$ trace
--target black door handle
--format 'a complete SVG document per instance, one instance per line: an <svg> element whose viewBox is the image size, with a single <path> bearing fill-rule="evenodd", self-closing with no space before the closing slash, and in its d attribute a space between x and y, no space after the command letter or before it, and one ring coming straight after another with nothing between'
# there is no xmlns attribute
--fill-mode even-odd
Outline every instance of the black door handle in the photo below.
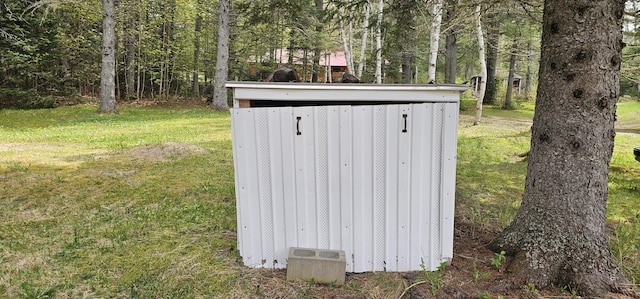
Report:
<svg viewBox="0 0 640 299"><path fill-rule="evenodd" d="M403 114L402 116L404 120L404 127L402 131L403 133L407 133L408 132L407 129L407 119L408 115L407 114Z"/></svg>

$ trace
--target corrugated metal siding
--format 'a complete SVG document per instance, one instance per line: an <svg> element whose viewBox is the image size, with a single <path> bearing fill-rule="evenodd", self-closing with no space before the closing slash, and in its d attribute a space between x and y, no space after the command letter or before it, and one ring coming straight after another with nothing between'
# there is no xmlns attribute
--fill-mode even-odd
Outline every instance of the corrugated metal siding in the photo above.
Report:
<svg viewBox="0 0 640 299"><path fill-rule="evenodd" d="M299 247L344 250L347 256L347 272L420 270L422 265L433 271L443 262L452 259L453 241L453 223L458 105L454 102L398 105L286 107L233 109L232 122L238 220L238 244L244 264L250 267L285 268L289 246Z"/></svg>

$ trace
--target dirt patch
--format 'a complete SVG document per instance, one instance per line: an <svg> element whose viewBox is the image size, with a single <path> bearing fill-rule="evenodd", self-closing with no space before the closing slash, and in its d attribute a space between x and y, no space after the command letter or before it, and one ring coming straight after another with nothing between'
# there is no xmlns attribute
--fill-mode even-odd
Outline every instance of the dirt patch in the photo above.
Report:
<svg viewBox="0 0 640 299"><path fill-rule="evenodd" d="M346 298L355 299L384 298L405 299L409 298L448 299L503 298L582 298L571 293L571 290L552 287L539 291L534 285L520 286L513 285L506 267L510 261L509 257L499 263L495 262L497 255L488 248L488 244L498 235L499 231L475 224L469 219L457 216L455 220L454 245L454 258L440 273L442 285L433 288L422 271L405 272L361 273L347 273L345 285L340 287L318 284L302 281L286 281L286 270L256 269L247 269L240 266L241 272L238 282L237 291L230 297L237 298ZM619 294L609 294L603 298L628 299L632 298Z"/></svg>
<svg viewBox="0 0 640 299"><path fill-rule="evenodd" d="M450 264L446 265L440 275L443 283L438 287L434 287L435 295L433 295L432 286L422 271L394 273L347 273L344 287L336 287L297 281L286 281L286 270L249 269L245 270L239 286L240 293L234 294L234 298L270 297L279 298L293 298L297 296L308 298L439 298L463 299L470 298L538 298L542 297L575 298L569 291L553 287L545 290L538 290L533 286L514 287L510 282L506 267L509 258L496 265L491 261L497 257L487 246L492 239L496 237L499 232L482 227L462 217L456 217L454 237L454 257Z"/></svg>
<svg viewBox="0 0 640 299"><path fill-rule="evenodd" d="M122 101L118 103L119 107L130 107L134 108L155 107L161 107L165 108L170 107L191 108L200 107L208 107L207 103L206 98L171 98L169 99L145 99L129 101Z"/></svg>
<svg viewBox="0 0 640 299"><path fill-rule="evenodd" d="M160 144L154 144L141 146L127 150L125 153L126 154L139 159L154 161L167 161L174 157L178 157L196 153L201 154L205 153L206 149L194 145L182 143L167 142Z"/></svg>

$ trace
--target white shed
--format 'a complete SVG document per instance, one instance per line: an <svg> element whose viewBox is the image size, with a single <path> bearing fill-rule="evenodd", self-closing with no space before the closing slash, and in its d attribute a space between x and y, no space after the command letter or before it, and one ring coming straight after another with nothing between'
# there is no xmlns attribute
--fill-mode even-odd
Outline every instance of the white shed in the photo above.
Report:
<svg viewBox="0 0 640 299"><path fill-rule="evenodd" d="M234 107L231 112L238 229L238 248L244 264L250 267L286 268L289 247L343 250L347 258L347 272L422 270L422 264L429 270L436 270L441 263L451 260L453 253L453 227L459 94L468 87L456 85L396 85L229 82L226 86L233 89Z"/></svg>

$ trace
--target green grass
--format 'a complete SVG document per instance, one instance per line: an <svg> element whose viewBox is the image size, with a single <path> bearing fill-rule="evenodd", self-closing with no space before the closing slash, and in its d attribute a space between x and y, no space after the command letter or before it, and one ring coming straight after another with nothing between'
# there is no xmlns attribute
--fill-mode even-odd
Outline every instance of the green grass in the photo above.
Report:
<svg viewBox="0 0 640 299"><path fill-rule="evenodd" d="M282 273L246 269L239 264L236 250L234 185L229 114L197 108L124 108L119 115L97 115L93 106L76 106L45 110L0 110L0 298L192 298L201 297L224 298L243 298L255 295L303 297L311 291L308 284L282 283ZM486 106L481 126L470 126L474 111L464 110L459 129L456 211L460 217L470 218L478 225L497 230L507 225L520 206L527 164L514 154L528 151L533 103L520 104L521 110L504 110ZM640 282L640 193L640 163L633 159L632 148L640 145L639 135L620 133L617 137L611 172L608 214L613 230L612 249L626 274L636 282ZM350 280L343 292L358 297L383 297L402 292L403 278L391 273L377 273L367 279ZM619 122L631 125L640 120L636 112L640 110L637 101L619 104ZM167 153L162 150L175 149L176 145L185 151ZM464 101L463 106L473 107L472 101ZM161 150L166 156L145 149Z"/></svg>
<svg viewBox="0 0 640 299"><path fill-rule="evenodd" d="M32 298L52 294L56 297L194 297L228 293L239 270L236 266L235 213L229 115L201 109L124 109L120 115L97 115L94 107L78 106L52 110L0 111L0 220L0 296ZM197 147L206 150L161 160L152 152L137 158L130 154L143 145L170 143Z"/></svg>
<svg viewBox="0 0 640 299"><path fill-rule="evenodd" d="M517 109L511 110L502 109L500 105L484 105L483 110L482 117L504 117L512 119L529 120L533 119L535 104L533 101L514 101L513 106ZM464 97L461 100L461 115L475 116L476 98Z"/></svg>

